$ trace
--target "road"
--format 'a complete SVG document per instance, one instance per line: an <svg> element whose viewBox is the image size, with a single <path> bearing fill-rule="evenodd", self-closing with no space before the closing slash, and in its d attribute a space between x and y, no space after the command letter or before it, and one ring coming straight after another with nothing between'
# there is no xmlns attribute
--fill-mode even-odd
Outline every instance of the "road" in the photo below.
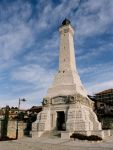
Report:
<svg viewBox="0 0 113 150"><path fill-rule="evenodd" d="M77 141L69 140L62 140L59 138L52 139L48 138L25 138L13 141L10 141L0 142L0 150L113 150L113 137L110 138L101 142L95 142L81 141L75 140Z"/></svg>

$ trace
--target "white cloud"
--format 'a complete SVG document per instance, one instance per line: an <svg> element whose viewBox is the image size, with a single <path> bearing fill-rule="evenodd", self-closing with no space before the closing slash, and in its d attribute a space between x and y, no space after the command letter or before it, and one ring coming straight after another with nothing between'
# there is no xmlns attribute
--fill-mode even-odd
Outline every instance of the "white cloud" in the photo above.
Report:
<svg viewBox="0 0 113 150"><path fill-rule="evenodd" d="M84 54L85 53L82 54L83 51L85 51L85 49L82 49L82 51L79 55L78 57L77 55L77 60L82 61L84 59L85 60L90 59L94 58L93 59L97 57L98 56L103 56L103 55L106 51L109 55L109 53L112 53L113 48L113 44L111 42L105 43L107 42L104 43L99 46L95 48L90 49L88 53L88 51ZM102 57L101 58L102 60Z"/></svg>
<svg viewBox="0 0 113 150"><path fill-rule="evenodd" d="M33 64L31 64L29 65L20 67L19 69L18 67L16 71L16 68L12 74L12 79L15 80L21 80L26 82L31 83L35 85L37 85L41 88L42 87L46 87L48 84L48 82L49 84L51 79L52 81L53 72L54 72L53 70L49 70L49 71L44 68L41 67L41 66Z"/></svg>
<svg viewBox="0 0 113 150"><path fill-rule="evenodd" d="M11 59L12 58L23 51L24 51L24 48L28 48L32 43L32 32L28 27L24 25L19 25L21 26L17 27L17 29L12 31L12 32L4 34L5 35L0 36L0 46L1 50L0 53L0 57L2 57L2 59L7 60Z"/></svg>
<svg viewBox="0 0 113 150"><path fill-rule="evenodd" d="M49 67L51 63L55 62L56 61L56 57L58 62L59 51L60 47L59 49L59 40L58 31L56 34L56 32L50 37L52 38L47 39L42 43L38 43L35 48L26 55L24 57L25 61L29 63L33 62L34 64L34 62L42 66L43 67Z"/></svg>
<svg viewBox="0 0 113 150"><path fill-rule="evenodd" d="M41 105L42 100L45 95L46 95L48 87L52 84L52 82L53 76L55 71L53 70L48 70L38 65L34 64L28 64L25 66L21 66L13 71L11 75L12 82L14 81L15 84L13 86L12 84L11 91L12 91L10 95L7 96L12 97L13 101L14 100L14 98L16 103L16 99L25 97L28 101L26 105L21 107L29 107L33 105ZM13 102L11 99L10 102L4 96L5 101L11 103L9 104L13 104ZM22 84L16 84L16 81L18 82L22 82ZM5 102L1 102L1 104L3 103Z"/></svg>
<svg viewBox="0 0 113 150"><path fill-rule="evenodd" d="M23 97L27 99L28 100L26 103L26 104L21 105L21 108L27 108L32 106L33 105L41 105L42 100L45 95L46 95L48 87L51 85L54 73L54 70L48 70L38 65L34 64L27 64L26 66L22 66L18 67L12 71L11 78L12 82L15 84L9 85L8 89L9 89L9 87L11 92L6 95L0 95L0 99L3 101L0 101L0 104L1 106L8 105L12 106L10 105L16 106L18 103L18 99ZM17 84L20 82L22 84Z"/></svg>
<svg viewBox="0 0 113 150"><path fill-rule="evenodd" d="M88 90L88 93L92 95L92 94L96 94L96 93L101 91L104 90L112 88L113 90L113 80L108 80L110 81L106 81L94 83L91 85L87 87L88 86L86 86Z"/></svg>
<svg viewBox="0 0 113 150"><path fill-rule="evenodd" d="M77 36L82 36L84 38L88 36L93 36L97 34L99 34L104 32L109 28L107 27L111 24L109 23L113 23L113 11L112 7L113 5L113 1L109 0L98 0L100 1L96 0L95 1L93 0L89 0L81 4L81 7L79 8L77 13L73 15L76 15L77 19L78 20L74 20L73 23L76 24L77 28Z"/></svg>
<svg viewBox="0 0 113 150"><path fill-rule="evenodd" d="M44 68L41 67L41 66L33 64L31 65L32 64L24 66L23 67L17 68L17 70L15 69L13 73L12 71L12 81L16 81L24 83L20 85L17 84L16 87L17 87L16 90L14 85L12 91L14 93L18 93L23 96L29 99L35 100L38 99L37 103L38 101L38 104L40 100L41 101L43 97L46 93L49 86L51 85L54 73L54 70L48 70Z"/></svg>
<svg viewBox="0 0 113 150"><path fill-rule="evenodd" d="M109 89L109 88L113 88L113 79L112 81L113 77L113 62L109 63L103 64L98 64L91 67L91 66L86 68L80 69L79 72L81 75L82 76L84 76L85 83L84 83L86 87L89 94L93 94L102 90Z"/></svg>
<svg viewBox="0 0 113 150"><path fill-rule="evenodd" d="M41 4L38 3L37 5L37 9L39 13L38 16L42 16L38 18L38 22L34 22L37 24L35 26L41 30L42 29L46 29L50 28L49 29L55 25L58 24L58 21L65 18L65 17L69 17L71 15L71 11L77 7L79 2L79 0L75 0L67 1L63 0L59 5L55 6L54 6L52 2L46 3L48 2L42 1L42 2L40 1ZM61 23L60 21L59 23Z"/></svg>
<svg viewBox="0 0 113 150"><path fill-rule="evenodd" d="M16 57L24 52L28 48L32 45L34 40L34 36L32 30L32 29L27 22L27 19L31 16L32 10L31 6L27 1L23 3L23 2L18 0L10 3L4 2L6 1L0 3L0 20L1 18L0 27L0 64L3 71L7 68L11 68L15 64L19 63Z"/></svg>

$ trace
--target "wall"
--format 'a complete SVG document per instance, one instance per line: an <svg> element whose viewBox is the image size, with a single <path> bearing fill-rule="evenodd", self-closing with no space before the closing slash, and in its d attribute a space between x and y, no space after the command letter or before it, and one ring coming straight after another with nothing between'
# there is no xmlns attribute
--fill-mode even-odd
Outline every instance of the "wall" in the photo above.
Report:
<svg viewBox="0 0 113 150"><path fill-rule="evenodd" d="M9 121L8 124L8 131L7 136L11 138L16 138L16 131L17 125L17 121ZM24 136L23 131L25 128L25 123L21 122L19 122L18 125L18 138L22 138Z"/></svg>

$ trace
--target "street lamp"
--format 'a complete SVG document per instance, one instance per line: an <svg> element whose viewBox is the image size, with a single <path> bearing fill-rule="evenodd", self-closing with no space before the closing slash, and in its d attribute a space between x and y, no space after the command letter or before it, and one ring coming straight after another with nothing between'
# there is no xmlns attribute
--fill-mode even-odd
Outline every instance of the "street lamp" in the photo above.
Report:
<svg viewBox="0 0 113 150"><path fill-rule="evenodd" d="M19 97L18 108L17 116L19 115L20 106L21 100L23 102L27 101L25 98L21 99ZM16 139L18 139L18 125L19 121L18 118L17 118L16 131Z"/></svg>

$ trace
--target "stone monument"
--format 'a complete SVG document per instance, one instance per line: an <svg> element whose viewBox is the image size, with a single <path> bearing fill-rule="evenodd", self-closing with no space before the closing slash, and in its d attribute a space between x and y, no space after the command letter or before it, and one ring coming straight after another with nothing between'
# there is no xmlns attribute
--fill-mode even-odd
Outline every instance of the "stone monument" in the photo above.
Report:
<svg viewBox="0 0 113 150"><path fill-rule="evenodd" d="M74 30L69 20L65 19L59 29L60 35L60 46L59 65L59 69L50 88L48 89L47 94L43 99L43 111L38 114L38 116L37 121L33 124L33 128L35 133L37 132L38 137L40 137L44 132L53 130L57 130L61 131L61 138L69 138L72 133L75 132L84 134L89 135L93 134L94 135L98 135L102 137L104 137L104 133L101 129L101 124L97 119L97 117L93 110L93 102L88 98L87 93L82 83L81 82L76 66L74 48L74 44L73 40Z"/></svg>

